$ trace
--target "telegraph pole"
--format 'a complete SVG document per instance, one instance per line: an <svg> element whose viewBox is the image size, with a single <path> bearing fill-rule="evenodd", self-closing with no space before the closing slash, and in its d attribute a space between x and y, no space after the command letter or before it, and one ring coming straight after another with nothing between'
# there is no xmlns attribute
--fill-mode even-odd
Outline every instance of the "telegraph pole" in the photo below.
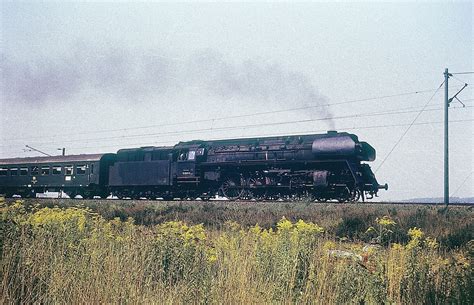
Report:
<svg viewBox="0 0 474 305"><path fill-rule="evenodd" d="M447 207L449 204L449 166L448 133L448 114L449 100L448 83L449 77L448 68L446 68L444 73L445 79L444 85L445 89L444 113L444 203Z"/></svg>

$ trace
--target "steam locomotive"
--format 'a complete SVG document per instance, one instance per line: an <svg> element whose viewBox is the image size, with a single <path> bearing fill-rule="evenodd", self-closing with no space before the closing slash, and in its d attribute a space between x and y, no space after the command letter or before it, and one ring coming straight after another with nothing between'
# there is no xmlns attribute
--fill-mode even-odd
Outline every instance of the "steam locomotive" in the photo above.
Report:
<svg viewBox="0 0 474 305"><path fill-rule="evenodd" d="M72 198L79 195L86 198L115 196L119 198L141 198L170 200L174 198L209 200L217 195L233 200L297 200L353 202L374 198L380 189L387 190L388 186L379 184L369 165L362 162L375 160L375 149L367 143L359 141L356 135L343 132L330 131L325 134L318 134L206 141L196 140L165 147L145 147L120 150L116 153L4 159L0 159L0 192L6 196L36 197L36 193L51 191L62 191Z"/></svg>

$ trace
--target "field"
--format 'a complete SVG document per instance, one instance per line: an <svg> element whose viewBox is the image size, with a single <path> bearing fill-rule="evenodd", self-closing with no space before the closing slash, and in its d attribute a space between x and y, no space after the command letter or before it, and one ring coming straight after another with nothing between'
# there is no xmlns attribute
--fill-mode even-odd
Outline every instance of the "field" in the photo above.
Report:
<svg viewBox="0 0 474 305"><path fill-rule="evenodd" d="M235 304L262 303L335 304L346 303L373 304L389 303L394 304L474 304L474 293L472 259L474 252L474 211L469 207L452 207L447 210L435 206L385 205L347 205L299 203L165 202L154 201L66 200L1 200L2 303L227 303Z"/></svg>

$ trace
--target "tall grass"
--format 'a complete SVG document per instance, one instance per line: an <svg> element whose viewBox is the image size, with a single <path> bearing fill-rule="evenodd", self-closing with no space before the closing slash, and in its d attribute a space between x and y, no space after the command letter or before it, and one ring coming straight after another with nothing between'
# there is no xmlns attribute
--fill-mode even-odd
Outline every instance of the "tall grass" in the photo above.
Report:
<svg viewBox="0 0 474 305"><path fill-rule="evenodd" d="M472 265L472 248L440 251L438 242L426 236L420 229L414 228L408 233L409 239L405 244L391 243L390 236L398 224L373 219L372 224L376 230L387 241L386 246L368 246L355 242L343 242L329 238L324 228L310 221L291 221L282 217L274 228L263 228L257 225L247 227L233 221L227 221L219 228L207 229L201 224L189 225L180 221L170 221L151 226L136 225L133 220L107 219L87 208L27 207L20 201L12 203L1 203L2 264L1 285L1 303L218 303L243 304L266 303L332 304L348 303L443 304L449 303L472 304L474 300Z"/></svg>
<svg viewBox="0 0 474 305"><path fill-rule="evenodd" d="M301 220L317 223L325 228L325 236L332 238L339 238L353 240L364 240L368 241L366 232L367 228L373 225L376 218L387 215L398 224L393 229L392 241L406 243L410 238L407 233L410 228L417 227L422 228L427 235L437 238L441 243L443 247L452 248L463 246L470 240L474 239L474 209L470 207L452 207L447 210L436 206L404 205L379 205L337 204L331 203L325 204L297 202L290 203L280 202L226 202L174 201L170 202L135 200L85 200L79 201L46 199L38 200L31 199L24 201L28 204L39 204L43 207L53 207L57 205L64 207L74 207L80 202L83 207L90 208L98 213L106 219L111 220L118 217L124 222L131 216L136 224L151 226L165 222L179 220L191 224L204 224L205 228L220 229L226 221L235 221L246 227L252 226L257 223L264 228L275 228L278 221L283 217L293 221Z"/></svg>

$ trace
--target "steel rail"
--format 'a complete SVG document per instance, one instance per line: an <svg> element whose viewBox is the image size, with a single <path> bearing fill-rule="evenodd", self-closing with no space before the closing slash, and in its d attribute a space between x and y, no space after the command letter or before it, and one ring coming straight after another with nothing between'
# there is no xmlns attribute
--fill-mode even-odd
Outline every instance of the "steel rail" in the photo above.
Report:
<svg viewBox="0 0 474 305"><path fill-rule="evenodd" d="M434 203L436 202L417 202L395 201L386 201L344 202L342 203L335 201L320 202L316 201L312 202L303 200L238 200L214 199L205 201L203 200L187 200L183 199L175 200L168 200L134 199L124 199L114 198L102 199L64 198L41 197L33 198L23 198L16 197L7 199L14 200L18 199L27 201L38 200L49 200L56 201L65 200L70 201L74 200L77 201L114 202L118 201L131 202L136 201L154 203L164 203L183 202L194 203L192 202L201 203L227 203L250 204L260 204L265 203L269 204L273 203L277 204L282 203L304 203L318 205L344 205L348 206L367 205L423 205L445 207L442 202ZM474 206L474 202L459 202L457 203L451 203L450 206L467 206L469 207Z"/></svg>

